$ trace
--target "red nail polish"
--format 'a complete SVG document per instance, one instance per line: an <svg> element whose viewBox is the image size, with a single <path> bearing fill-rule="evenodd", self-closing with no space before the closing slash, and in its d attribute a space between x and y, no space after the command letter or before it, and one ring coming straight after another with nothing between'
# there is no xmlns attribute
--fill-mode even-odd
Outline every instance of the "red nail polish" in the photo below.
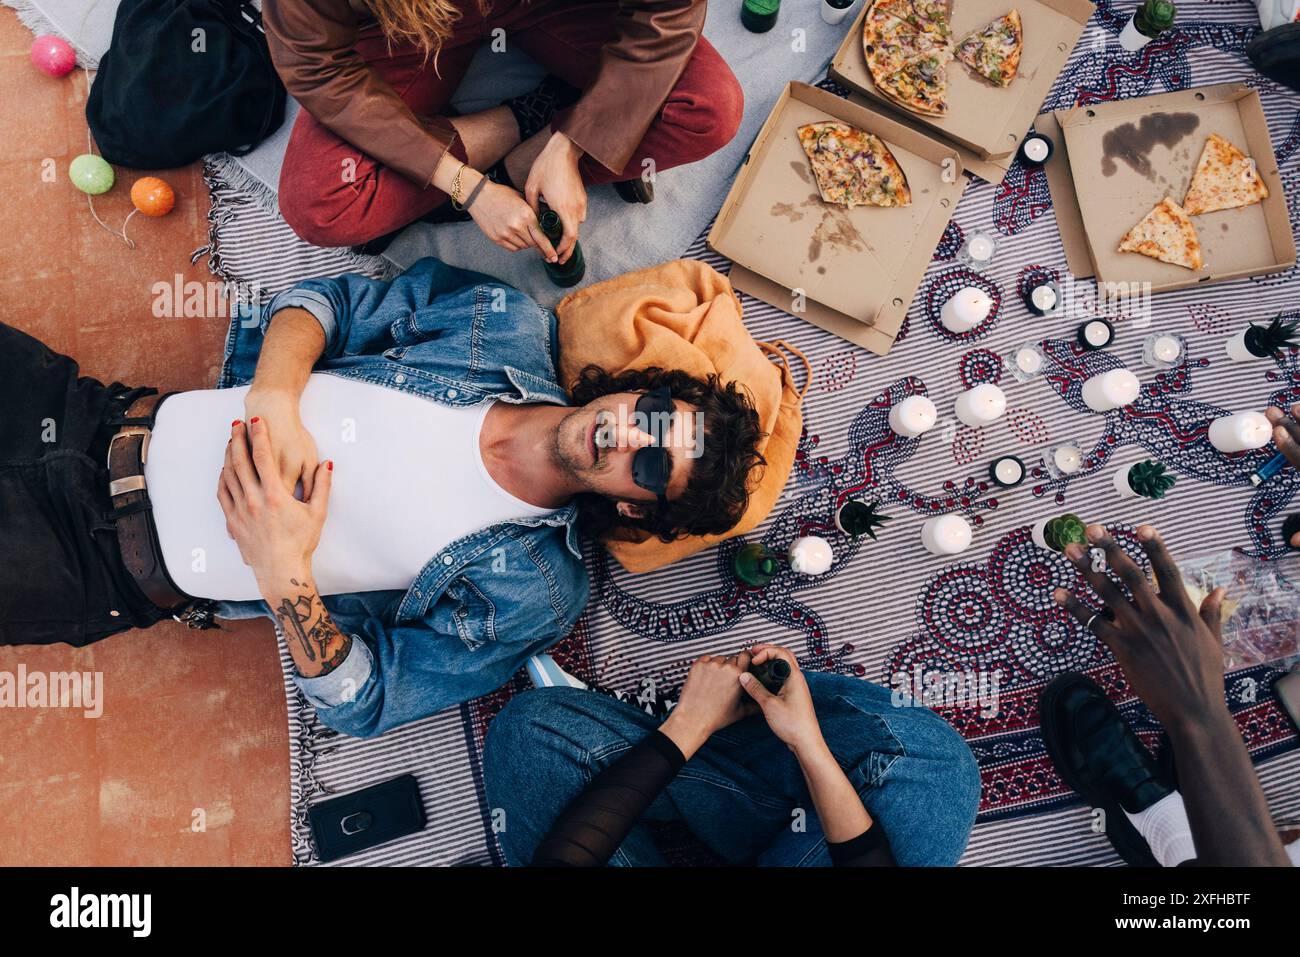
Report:
<svg viewBox="0 0 1300 957"><path fill-rule="evenodd" d="M237 419L231 422L231 427L232 429L240 425L242 420Z"/></svg>
<svg viewBox="0 0 1300 957"><path fill-rule="evenodd" d="M327 460L327 468L331 473L334 468L334 464L332 460Z"/></svg>
<svg viewBox="0 0 1300 957"><path fill-rule="evenodd" d="M254 424L260 421L260 417L255 416L250 420L250 424Z"/></svg>

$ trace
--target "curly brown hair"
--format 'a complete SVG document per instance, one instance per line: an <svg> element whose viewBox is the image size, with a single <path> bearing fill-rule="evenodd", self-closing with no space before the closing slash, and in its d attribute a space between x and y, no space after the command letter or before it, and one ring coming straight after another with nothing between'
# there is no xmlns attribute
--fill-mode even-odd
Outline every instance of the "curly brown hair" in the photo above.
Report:
<svg viewBox="0 0 1300 957"><path fill-rule="evenodd" d="M577 496L582 532L599 541L630 529L645 530L667 543L685 535L721 534L735 526L747 509L754 469L767 463L756 448L763 435L758 416L746 393L733 382L724 383L714 374L703 380L680 370L666 370L655 367L612 374L594 365L586 366L568 390L574 403L580 407L609 394L649 391L667 385L674 399L696 406L701 414L704 427L701 455L693 460L691 477L683 494L669 501L665 508L647 504L645 517L632 518L619 515L614 500L590 492Z"/></svg>

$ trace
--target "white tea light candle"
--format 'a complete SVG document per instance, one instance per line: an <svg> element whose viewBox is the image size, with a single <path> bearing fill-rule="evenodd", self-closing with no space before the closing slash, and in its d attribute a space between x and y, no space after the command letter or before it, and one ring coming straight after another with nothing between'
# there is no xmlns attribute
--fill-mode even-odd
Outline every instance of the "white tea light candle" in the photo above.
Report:
<svg viewBox="0 0 1300 957"><path fill-rule="evenodd" d="M1029 346L1023 346L1015 353L1015 364L1019 371L1027 375L1033 375L1041 371L1043 363L1042 354L1037 348Z"/></svg>
<svg viewBox="0 0 1300 957"><path fill-rule="evenodd" d="M1082 388L1082 399L1093 412L1106 412L1130 404L1140 395L1140 382L1133 373L1125 369L1114 369L1088 378Z"/></svg>
<svg viewBox="0 0 1300 957"><path fill-rule="evenodd" d="M1175 362L1181 353L1181 347L1177 339L1169 336L1160 336L1153 341L1152 351L1154 356L1164 362Z"/></svg>
<svg viewBox="0 0 1300 957"><path fill-rule="evenodd" d="M976 327L987 318L991 311L993 303L991 297L978 287L969 286L958 290L941 308L940 319L944 327L954 333L965 333Z"/></svg>
<svg viewBox="0 0 1300 957"><path fill-rule="evenodd" d="M1175 367L1182 360L1185 349L1185 343L1181 336L1165 333L1153 333L1145 338L1143 345L1143 360L1148 366L1158 369L1169 369Z"/></svg>
<svg viewBox="0 0 1300 957"><path fill-rule="evenodd" d="M967 549L972 542L972 529L968 522L959 515L949 514L931 518L923 524L921 534L923 546L932 554L945 555L957 554Z"/></svg>
<svg viewBox="0 0 1300 957"><path fill-rule="evenodd" d="M997 386L990 383L982 383L958 395L955 405L955 414L965 425L974 428L993 422L1004 414L1006 407L1005 393Z"/></svg>
<svg viewBox="0 0 1300 957"><path fill-rule="evenodd" d="M1036 281L1029 287L1028 292L1023 298L1024 303L1029 312L1039 316L1044 316L1055 312L1062 302L1062 290L1059 284L1053 280L1044 278Z"/></svg>
<svg viewBox="0 0 1300 957"><path fill-rule="evenodd" d="M1022 164L1029 166L1040 166L1048 160L1053 152L1054 146L1051 140L1042 134L1033 131L1022 143L1019 153Z"/></svg>
<svg viewBox="0 0 1300 957"><path fill-rule="evenodd" d="M1264 415L1253 410L1217 418L1209 425L1208 436L1210 443L1221 452L1230 453L1258 449L1268 444L1272 436L1272 427Z"/></svg>
<svg viewBox="0 0 1300 957"><path fill-rule="evenodd" d="M1083 456L1078 447L1073 445L1060 445L1051 450L1051 463L1055 470L1061 474L1071 474L1078 471L1083 466Z"/></svg>
<svg viewBox="0 0 1300 957"><path fill-rule="evenodd" d="M928 397L913 394L891 408L888 419L890 427L894 432L902 436L912 438L918 437L933 427L937 420L937 410L934 404Z"/></svg>
<svg viewBox="0 0 1300 957"><path fill-rule="evenodd" d="M1092 319L1081 325L1077 332L1077 338L1080 345L1089 350L1098 350L1110 344L1114 336L1114 329L1110 322L1103 319Z"/></svg>
<svg viewBox="0 0 1300 957"><path fill-rule="evenodd" d="M1024 481L1026 470L1023 461L1012 454L995 459L990 467L990 476L994 483L1001 487L1008 488L1015 487Z"/></svg>
<svg viewBox="0 0 1300 957"><path fill-rule="evenodd" d="M801 575L814 576L823 574L831 568L834 558L833 551L830 545L825 539L818 536L805 536L794 539L787 553L791 570Z"/></svg>
<svg viewBox="0 0 1300 957"><path fill-rule="evenodd" d="M1046 284L1035 287L1031 292L1030 297L1031 303L1040 314L1048 313L1055 308L1059 300L1058 291L1050 284Z"/></svg>
<svg viewBox="0 0 1300 957"><path fill-rule="evenodd" d="M970 236L965 247L965 253L967 258L975 264L987 264L993 257L996 245L992 237L985 233L975 233Z"/></svg>

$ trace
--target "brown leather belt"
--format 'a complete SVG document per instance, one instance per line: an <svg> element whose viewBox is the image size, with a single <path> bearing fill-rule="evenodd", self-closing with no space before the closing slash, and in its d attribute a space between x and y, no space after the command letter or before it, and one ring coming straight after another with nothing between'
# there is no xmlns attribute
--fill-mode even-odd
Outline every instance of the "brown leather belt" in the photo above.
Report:
<svg viewBox="0 0 1300 957"><path fill-rule="evenodd" d="M157 606L177 615L194 602L193 598L181 592L167 574L163 561L144 475L150 437L157 409L168 396L154 394L137 398L119 421L122 426L109 442L107 460L114 523L123 562L145 596Z"/></svg>

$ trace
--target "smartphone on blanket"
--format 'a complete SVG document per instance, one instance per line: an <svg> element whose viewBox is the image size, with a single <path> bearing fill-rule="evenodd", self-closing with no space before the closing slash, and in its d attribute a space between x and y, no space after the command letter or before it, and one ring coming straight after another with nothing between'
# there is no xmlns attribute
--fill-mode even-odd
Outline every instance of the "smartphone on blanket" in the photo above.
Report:
<svg viewBox="0 0 1300 957"><path fill-rule="evenodd" d="M422 830L427 822L416 778L408 774L351 793L338 796L311 806L308 815L317 855L321 861L332 861Z"/></svg>

